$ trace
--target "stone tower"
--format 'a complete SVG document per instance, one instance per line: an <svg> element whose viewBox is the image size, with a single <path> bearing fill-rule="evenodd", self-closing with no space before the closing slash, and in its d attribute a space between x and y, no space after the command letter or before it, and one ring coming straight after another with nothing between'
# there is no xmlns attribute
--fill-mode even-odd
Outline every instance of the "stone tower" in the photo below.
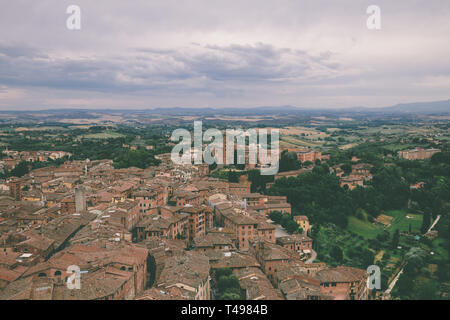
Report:
<svg viewBox="0 0 450 320"><path fill-rule="evenodd" d="M83 212L87 210L86 197L86 192L84 188L85 187L80 186L75 189L75 212L78 213Z"/></svg>

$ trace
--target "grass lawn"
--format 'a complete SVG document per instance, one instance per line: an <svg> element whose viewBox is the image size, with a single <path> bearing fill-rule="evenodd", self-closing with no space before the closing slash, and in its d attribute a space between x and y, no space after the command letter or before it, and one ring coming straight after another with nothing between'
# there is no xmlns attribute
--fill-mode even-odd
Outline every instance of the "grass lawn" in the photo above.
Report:
<svg viewBox="0 0 450 320"><path fill-rule="evenodd" d="M422 225L422 221L423 219L422 215L416 214L406 213L405 211L395 210L397 211L392 211L385 213L386 215L394 218L392 221L391 225L388 229L392 234L397 228L402 232L409 232L409 227L410 223L412 232L419 232Z"/></svg>
<svg viewBox="0 0 450 320"><path fill-rule="evenodd" d="M363 237L366 239L372 239L374 238L383 231L383 228L381 227L376 226L371 223L370 222L361 220L353 216L351 216L348 220L348 224L347 229L350 231L354 232L354 233Z"/></svg>
<svg viewBox="0 0 450 320"><path fill-rule="evenodd" d="M402 232L408 232L410 223L412 232L419 232L422 224L422 215L412 214L408 214L404 211L397 210L395 211L386 212L384 215L394 218L390 222L390 226L386 228L392 235L397 228ZM357 217L351 216L348 220L348 224L347 229L367 239L373 239L385 229L381 224L375 224L375 225L368 221L358 219Z"/></svg>

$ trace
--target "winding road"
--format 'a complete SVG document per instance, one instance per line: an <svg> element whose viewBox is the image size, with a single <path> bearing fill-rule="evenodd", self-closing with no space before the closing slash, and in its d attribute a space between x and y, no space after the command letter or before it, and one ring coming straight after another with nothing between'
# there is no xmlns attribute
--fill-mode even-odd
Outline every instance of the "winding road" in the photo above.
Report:
<svg viewBox="0 0 450 320"><path fill-rule="evenodd" d="M315 250L311 250L311 257L307 260L304 262L307 264L309 264L313 263L317 256L317 252Z"/></svg>

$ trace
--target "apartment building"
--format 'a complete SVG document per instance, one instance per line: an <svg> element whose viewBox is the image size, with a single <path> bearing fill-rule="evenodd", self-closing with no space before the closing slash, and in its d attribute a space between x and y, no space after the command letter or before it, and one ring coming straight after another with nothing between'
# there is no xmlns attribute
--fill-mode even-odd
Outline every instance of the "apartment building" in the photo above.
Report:
<svg viewBox="0 0 450 320"><path fill-rule="evenodd" d="M280 237L276 239L277 244L278 244L283 247L294 252L300 253L304 253L308 254L312 252L312 239L307 236L303 234L302 235L298 234L294 234L289 236Z"/></svg>

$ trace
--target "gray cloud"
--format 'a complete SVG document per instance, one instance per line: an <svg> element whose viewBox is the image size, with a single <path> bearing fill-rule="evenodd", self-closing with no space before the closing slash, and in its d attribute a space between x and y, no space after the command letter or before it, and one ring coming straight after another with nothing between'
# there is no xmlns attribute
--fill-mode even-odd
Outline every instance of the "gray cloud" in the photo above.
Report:
<svg viewBox="0 0 450 320"><path fill-rule="evenodd" d="M331 54L327 52L314 57L302 51L294 51L287 48L276 48L270 45L260 43L255 45L205 46L197 45L177 50L162 50L147 48L137 49L127 55L115 56L95 56L72 59L47 55L36 49L26 48L20 46L0 45L0 66L2 70L0 77L0 85L29 86L97 91L125 92L146 91L151 95L153 89L167 91L167 89L176 90L181 84L192 90L211 90L211 83L229 82L254 84L256 82L293 81L303 79L312 79L318 76L327 77L337 69L337 64L330 63ZM327 70L324 76L322 70Z"/></svg>
<svg viewBox="0 0 450 320"><path fill-rule="evenodd" d="M310 107L342 107L354 105L378 106L403 102L447 99L450 91L450 47L448 39L450 32L450 2L434 0L377 1L382 11L382 31L370 31L365 27L366 9L373 1L339 1L311 0L247 1L195 0L189 1L161 0L124 2L119 0L75 1L82 8L82 31L70 31L65 28L66 8L73 1L45 0L19 0L4 3L0 12L0 108L34 108L75 106L95 107L214 106L296 105Z"/></svg>

